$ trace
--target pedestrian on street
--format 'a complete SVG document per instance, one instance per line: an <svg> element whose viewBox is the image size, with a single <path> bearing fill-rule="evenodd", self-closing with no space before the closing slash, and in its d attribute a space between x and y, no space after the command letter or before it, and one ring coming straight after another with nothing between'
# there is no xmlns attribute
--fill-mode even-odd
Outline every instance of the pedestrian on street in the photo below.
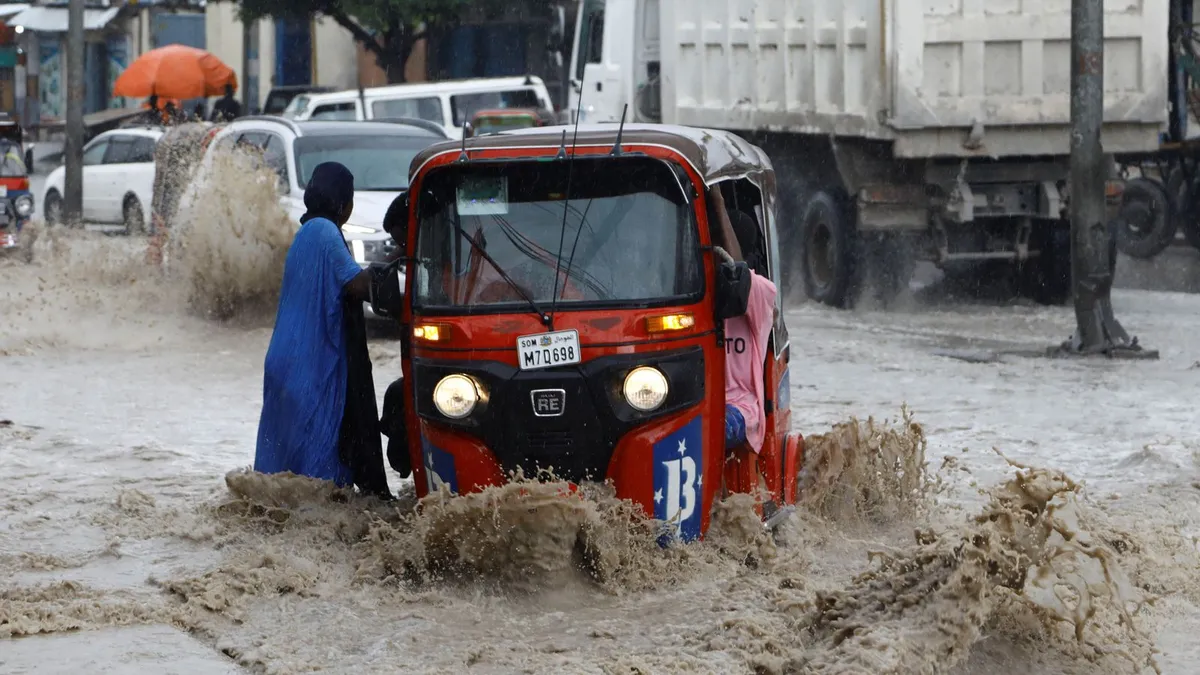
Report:
<svg viewBox="0 0 1200 675"><path fill-rule="evenodd" d="M262 408L254 468L261 473L287 472L330 481L342 487L354 484L363 492L390 499L383 459L380 425L367 345L363 302L371 299L373 273L359 268L340 229L349 219L354 207L354 177L344 165L328 161L315 167L303 198L307 210L287 255L275 326L265 360Z"/></svg>
<svg viewBox="0 0 1200 675"><path fill-rule="evenodd" d="M241 105L234 97L234 88L232 84L226 84L224 96L214 103L210 121L218 123L231 121L241 116Z"/></svg>

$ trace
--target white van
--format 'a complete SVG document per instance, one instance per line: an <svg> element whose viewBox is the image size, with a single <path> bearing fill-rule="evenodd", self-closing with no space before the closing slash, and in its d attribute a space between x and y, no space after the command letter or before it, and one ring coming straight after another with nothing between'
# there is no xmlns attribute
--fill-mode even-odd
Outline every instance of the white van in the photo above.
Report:
<svg viewBox="0 0 1200 675"><path fill-rule="evenodd" d="M499 108L536 108L555 109L542 79L532 76L499 78L471 79L397 85L355 90L318 94L301 94L295 97L281 115L294 120L368 120L406 117L426 120L444 126L449 136L456 139L461 139L464 125L477 110Z"/></svg>

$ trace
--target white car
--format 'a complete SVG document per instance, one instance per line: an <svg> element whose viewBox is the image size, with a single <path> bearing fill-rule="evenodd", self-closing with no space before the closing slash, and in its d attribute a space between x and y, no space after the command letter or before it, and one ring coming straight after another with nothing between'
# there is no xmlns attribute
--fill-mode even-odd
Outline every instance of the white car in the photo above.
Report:
<svg viewBox="0 0 1200 675"><path fill-rule="evenodd" d="M372 263L384 263L395 250L395 243L383 228L383 220L388 208L398 195L408 188L408 172L411 161L421 150L448 137L438 125L418 120L407 122L371 122L293 121L277 117L253 116L238 119L224 127L213 137L195 177L181 199L180 209L195 199L197 191L211 171L215 148L230 148L239 143L247 143L262 149L264 159L280 178L281 205L293 220L298 221L305 211L304 192L313 169L325 161L336 161L346 166L355 177L354 209L350 221L341 228L356 260L363 269Z"/></svg>
<svg viewBox="0 0 1200 675"><path fill-rule="evenodd" d="M362 120L406 118L418 118L441 125L453 139L462 139L465 125L476 111L495 108L536 108L553 109L552 99L542 79L530 76L467 79L385 86L326 93L303 93L292 99L282 116L295 120Z"/></svg>
<svg viewBox="0 0 1200 675"><path fill-rule="evenodd" d="M97 136L83 147L83 218L85 222L124 225L127 233L148 232L150 227L150 209L155 171L154 156L155 145L165 132L161 127L132 127L107 131ZM59 166L47 178L42 199L44 217L49 224L62 223L65 167Z"/></svg>

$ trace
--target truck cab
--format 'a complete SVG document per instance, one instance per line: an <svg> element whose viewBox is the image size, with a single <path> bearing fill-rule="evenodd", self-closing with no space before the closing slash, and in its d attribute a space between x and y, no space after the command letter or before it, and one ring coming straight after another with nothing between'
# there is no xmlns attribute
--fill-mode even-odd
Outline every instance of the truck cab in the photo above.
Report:
<svg viewBox="0 0 1200 675"><path fill-rule="evenodd" d="M583 0L578 12L571 66L569 110L579 114L582 123L619 122L625 105L630 104L632 122L661 123L661 108L657 87L660 65L659 0Z"/></svg>

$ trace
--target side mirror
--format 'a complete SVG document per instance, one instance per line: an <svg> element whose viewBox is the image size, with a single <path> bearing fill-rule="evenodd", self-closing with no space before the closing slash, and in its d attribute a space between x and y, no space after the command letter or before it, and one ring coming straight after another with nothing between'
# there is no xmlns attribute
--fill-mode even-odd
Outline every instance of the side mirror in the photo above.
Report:
<svg viewBox="0 0 1200 675"><path fill-rule="evenodd" d="M464 139L474 137L474 127L469 121L464 124L463 133Z"/></svg>
<svg viewBox="0 0 1200 675"><path fill-rule="evenodd" d="M403 304L403 285L398 263L394 262L386 265L372 264L369 268L371 272L372 295L371 306L374 313L378 316L387 318L401 315Z"/></svg>
<svg viewBox="0 0 1200 675"><path fill-rule="evenodd" d="M717 275L714 291L715 320L720 321L744 315L748 308L748 301L751 288L751 273L747 264L741 261L732 263L721 263L717 268Z"/></svg>

